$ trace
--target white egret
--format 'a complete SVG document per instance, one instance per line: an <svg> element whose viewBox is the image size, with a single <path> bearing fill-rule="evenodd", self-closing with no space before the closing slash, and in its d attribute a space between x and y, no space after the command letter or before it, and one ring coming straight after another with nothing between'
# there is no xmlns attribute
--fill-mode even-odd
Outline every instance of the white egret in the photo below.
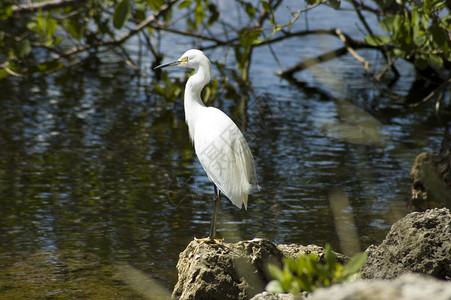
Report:
<svg viewBox="0 0 451 300"><path fill-rule="evenodd" d="M187 51L176 61L158 66L154 69L172 66L194 69L194 73L188 80L185 87L184 100L185 119L189 129L189 134L194 146L196 154L209 179L214 183L215 203L209 238L205 239L211 241L216 239L216 224L221 192L235 205L239 208L243 206L247 209L249 191L257 185L255 166L252 154L243 135L235 123L222 111L213 107L206 107L201 98L201 91L210 80L210 61L201 50L192 49Z"/></svg>

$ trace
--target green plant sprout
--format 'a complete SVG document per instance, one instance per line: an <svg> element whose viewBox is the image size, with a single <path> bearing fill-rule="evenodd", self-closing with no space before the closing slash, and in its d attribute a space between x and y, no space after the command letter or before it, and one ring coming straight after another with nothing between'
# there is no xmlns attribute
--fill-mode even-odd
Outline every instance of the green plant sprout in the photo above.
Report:
<svg viewBox="0 0 451 300"><path fill-rule="evenodd" d="M284 258L282 269L274 265L268 265L268 269L274 280L270 281L266 287L266 291L274 293L290 293L297 296L303 291L311 292L320 287L326 287L336 283L344 282L352 279L359 278L358 271L365 265L367 258L367 253L360 253L355 255L344 265L337 261L337 257L333 252L330 245L328 243L325 248L325 263L321 263L319 257L313 253L301 255L296 259L290 258Z"/></svg>

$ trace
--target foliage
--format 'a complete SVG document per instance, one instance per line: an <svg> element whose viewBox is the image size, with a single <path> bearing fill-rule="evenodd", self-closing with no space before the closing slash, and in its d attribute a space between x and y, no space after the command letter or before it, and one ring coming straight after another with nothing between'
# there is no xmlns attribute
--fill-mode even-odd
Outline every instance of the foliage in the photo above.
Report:
<svg viewBox="0 0 451 300"><path fill-rule="evenodd" d="M168 77L167 73L163 73L159 81L164 85L162 86L156 82L154 85L154 89L155 93L161 96L172 103L174 101L181 96L182 90L181 88L182 84L178 78L174 80L172 80Z"/></svg>
<svg viewBox="0 0 451 300"><path fill-rule="evenodd" d="M440 0L416 1L412 0L382 1L382 8L386 9L385 16L380 23L380 27L389 35L369 34L365 38L368 43L375 46L392 45L391 53L393 57L398 57L413 61L418 69L424 69L430 66L439 67L443 67L444 62L451 63L451 14L446 13L446 0ZM395 4L395 12L391 13Z"/></svg>
<svg viewBox="0 0 451 300"><path fill-rule="evenodd" d="M36 72L43 73L56 70L60 68L78 63L91 56L115 47L121 47L122 42L137 32L127 27L127 25L137 25L149 15L159 9L166 2L162 0L135 0L83 1L66 0L55 6L50 2L45 2L17 5L13 5L14 1L1 3L0 10L0 78L9 75L18 76ZM125 54L126 59L129 54Z"/></svg>
<svg viewBox="0 0 451 300"><path fill-rule="evenodd" d="M301 255L296 259L288 258L284 258L282 270L273 264L268 266L270 274L276 279L267 284L266 290L275 293L281 293L288 292L298 296L301 291L311 292L320 287L326 287L336 283L340 283L358 277L357 273L366 262L367 257L367 253L360 253L354 256L349 262L344 265L338 262L336 257L332 250L330 245L326 245L325 252L325 264L321 263L319 257L313 253Z"/></svg>
<svg viewBox="0 0 451 300"><path fill-rule="evenodd" d="M125 59L131 65L138 68L122 45L130 36L137 34L138 38L148 47L157 60L161 59L156 48L160 31L171 30L171 23L177 24L181 20L185 22L185 30L176 29L180 35L194 36L202 40L215 42L216 46L227 45L232 46L242 81L247 83L253 48L267 41L280 31L291 28L293 21L286 24L277 24L274 13L283 0L247 1L235 0L236 7L241 10L239 14L248 18L238 27L222 18L226 13L220 10L219 2L208 0L168 0L124 0L88 1L66 0L55 6L48 2L20 4L12 0L6 0L0 6L0 78L10 75L19 76L34 72L45 73L78 63L89 57L118 47ZM215 25L217 31L222 29L225 36L230 36L229 40L222 40L213 35L203 34ZM335 8L339 7L340 1L308 0L308 5L329 4ZM268 37L263 26L268 21L273 25L273 32ZM176 9L178 16L185 16L184 18L172 19ZM158 24L148 18L154 14L156 21L163 21Z"/></svg>
<svg viewBox="0 0 451 300"><path fill-rule="evenodd" d="M192 37L192 46L203 49L225 47L224 52L231 51L235 59L238 72L231 75L240 89L248 86L253 53L257 47L269 47L277 63L277 49L273 49L271 45L282 40L310 34L329 34L337 36L345 44L346 50L327 56L331 59L351 52L352 48L369 48L381 51L387 59L387 67L376 79L382 77L387 70L397 71L391 58L403 58L415 64L418 69L426 69L433 74L435 80L437 71L448 71L451 67L451 17L448 12L450 4L443 0L418 1L414 0L376 0L370 5L378 5L379 9L370 6L365 1L347 0L346 5L352 4L368 34L364 41L356 40L336 29L308 29L301 20L300 15L320 5L326 5L336 10L345 9L345 1L335 0L305 0L302 6L290 7L291 17L282 21L277 11L283 5L283 0L235 0L224 6L224 2L211 0L122 0L92 1L64 0L55 5L50 1L33 2L5 0L0 5L0 79L7 76L25 76L29 74L50 72L74 65L89 65L90 61L101 61L101 52L112 52L120 57L140 75L149 71L142 63L144 55L152 55L151 59L157 66L163 58L159 48L163 32L170 32L185 38ZM365 20L361 11L374 14L381 18L380 25L387 35L375 34ZM155 84L155 91L171 101L182 92L175 87L163 92L159 85ZM312 61L318 62L325 61L323 56L317 56L304 65L311 66ZM170 78L156 75L164 80L163 85L170 86ZM229 15L232 6L239 20ZM133 36L133 50L126 43ZM135 50L139 44L138 57ZM288 75L299 71L295 69ZM216 97L213 90L210 95ZM221 63L212 61L217 65Z"/></svg>

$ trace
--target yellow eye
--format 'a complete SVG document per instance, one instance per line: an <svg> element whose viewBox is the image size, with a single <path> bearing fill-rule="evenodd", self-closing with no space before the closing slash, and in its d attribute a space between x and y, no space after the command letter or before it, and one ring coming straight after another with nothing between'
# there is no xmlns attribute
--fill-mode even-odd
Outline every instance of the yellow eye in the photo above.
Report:
<svg viewBox="0 0 451 300"><path fill-rule="evenodd" d="M188 61L188 57L185 56L185 57L180 58L179 61L185 63Z"/></svg>

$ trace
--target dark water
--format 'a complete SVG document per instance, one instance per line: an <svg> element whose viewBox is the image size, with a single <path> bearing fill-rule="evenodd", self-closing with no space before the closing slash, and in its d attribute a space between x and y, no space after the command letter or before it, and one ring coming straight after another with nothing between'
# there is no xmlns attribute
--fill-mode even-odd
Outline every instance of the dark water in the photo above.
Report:
<svg viewBox="0 0 451 300"><path fill-rule="evenodd" d="M212 210L212 187L194 154L184 121L183 103L180 98L168 102L151 89L156 79L151 75L142 78L114 56L108 54L101 57L103 62L86 68L75 68L55 74L0 82L0 298L42 291L46 296L70 294L88 298L100 297L94 291L114 290L120 295L125 284L120 279L114 280L118 264L129 264L170 291L175 283L177 257L193 237L207 236ZM235 120L244 131L255 157L261 191L251 195L248 210L239 210L224 199L220 207L219 234L232 241L257 237L271 239L278 243L319 244L331 243L334 248L349 254L381 241L392 223L407 213L410 188L409 172L416 155L423 151L438 151L445 124L435 116L433 102L411 109L402 104L404 100L385 97L386 83L376 84L365 75L361 65L347 56L299 74L300 87L275 77L278 66L267 47L255 51L251 79L252 87L245 109L240 108L239 101L227 98L220 85L217 99L211 104L221 108ZM300 47L299 41L290 40L276 51L281 64L286 67L327 47L336 47L336 40L324 41L309 39ZM403 77L391 90L403 96L407 94L413 79L408 65L399 64ZM181 43L169 53L168 61L179 56L187 46ZM221 60L221 50L206 52L214 60ZM172 70L170 76L183 78L183 72ZM375 53L361 52L370 60L375 61ZM93 278L92 287L86 282L76 282L82 278ZM213 68L213 77L220 76Z"/></svg>

